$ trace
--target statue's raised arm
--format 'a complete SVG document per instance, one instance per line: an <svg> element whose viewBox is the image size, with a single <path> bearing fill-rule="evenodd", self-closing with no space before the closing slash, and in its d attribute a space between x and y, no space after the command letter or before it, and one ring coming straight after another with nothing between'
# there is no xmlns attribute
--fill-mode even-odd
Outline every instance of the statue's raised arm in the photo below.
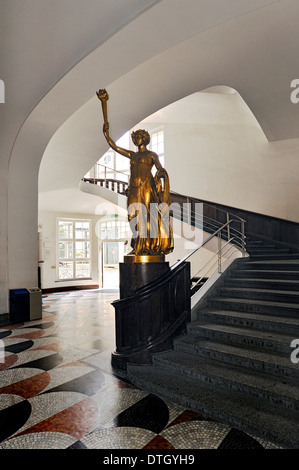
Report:
<svg viewBox="0 0 299 470"><path fill-rule="evenodd" d="M109 96L106 90L107 89L100 89L100 90L96 92L98 98L101 102L104 121L103 129L103 133L110 147L118 153L130 159L132 155L131 151L117 146L115 142L111 139L109 132L109 123L108 118L107 101L109 100Z"/></svg>

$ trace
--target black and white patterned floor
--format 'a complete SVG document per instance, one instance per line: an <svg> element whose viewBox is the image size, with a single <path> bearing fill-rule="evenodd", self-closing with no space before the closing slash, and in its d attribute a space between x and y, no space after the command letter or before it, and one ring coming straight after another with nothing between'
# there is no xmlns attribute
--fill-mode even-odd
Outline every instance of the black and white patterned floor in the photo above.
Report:
<svg viewBox="0 0 299 470"><path fill-rule="evenodd" d="M0 338L4 345L4 357L0 358L0 449L170 449L278 449L275 444L252 436L210 419L206 419L194 412L141 390L115 376L111 367L111 353L114 349L114 310L110 303L118 297L118 292L98 290L84 290L43 296L43 314L42 319L16 325L0 326Z"/></svg>

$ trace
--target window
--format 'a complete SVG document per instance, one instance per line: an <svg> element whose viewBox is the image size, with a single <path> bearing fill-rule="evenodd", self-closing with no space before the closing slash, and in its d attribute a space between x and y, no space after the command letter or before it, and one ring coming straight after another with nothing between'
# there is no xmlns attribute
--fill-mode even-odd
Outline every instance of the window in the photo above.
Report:
<svg viewBox="0 0 299 470"><path fill-rule="evenodd" d="M98 171L100 171L102 176L108 179L112 179L122 181L127 181L129 172L130 164L129 159L125 157L120 155L111 148L101 157L101 158L98 162ZM125 149L129 149L130 145L130 135L128 131L120 139L116 141L116 145Z"/></svg>
<svg viewBox="0 0 299 470"><path fill-rule="evenodd" d="M57 224L57 251L58 261L57 259L58 271L57 276L59 280L82 279L91 277L91 241L90 220L80 220L58 219Z"/></svg>
<svg viewBox="0 0 299 470"><path fill-rule="evenodd" d="M102 223L101 224L101 239L104 240L121 240L125 239L130 238L131 234L128 222L126 221L110 220L112 221L106 221Z"/></svg>
<svg viewBox="0 0 299 470"><path fill-rule="evenodd" d="M151 141L150 146L151 150L157 154L158 154L161 164L164 168L164 133L163 129L158 131L151 134Z"/></svg>

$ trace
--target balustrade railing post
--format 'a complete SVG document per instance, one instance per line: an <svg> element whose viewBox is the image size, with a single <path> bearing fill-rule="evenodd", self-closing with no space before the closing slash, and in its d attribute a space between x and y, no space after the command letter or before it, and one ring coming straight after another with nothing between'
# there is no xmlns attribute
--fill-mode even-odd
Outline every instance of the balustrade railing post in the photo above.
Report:
<svg viewBox="0 0 299 470"><path fill-rule="evenodd" d="M246 251L245 236L245 224L244 220L241 220L241 226L242 242L242 254L244 258L245 256Z"/></svg>
<svg viewBox="0 0 299 470"><path fill-rule="evenodd" d="M222 243L221 236L221 230L218 234L218 273L221 273L221 259L222 255L221 248L221 241Z"/></svg>
<svg viewBox="0 0 299 470"><path fill-rule="evenodd" d="M226 213L227 225L227 230L228 242L230 239L230 217L228 212Z"/></svg>
<svg viewBox="0 0 299 470"><path fill-rule="evenodd" d="M188 225L191 225L191 204L190 199L191 198L187 197L187 221Z"/></svg>

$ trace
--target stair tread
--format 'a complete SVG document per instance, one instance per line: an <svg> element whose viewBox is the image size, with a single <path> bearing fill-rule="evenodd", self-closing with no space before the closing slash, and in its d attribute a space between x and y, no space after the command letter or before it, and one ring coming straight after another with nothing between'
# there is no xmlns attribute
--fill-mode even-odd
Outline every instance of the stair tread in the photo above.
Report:
<svg viewBox="0 0 299 470"><path fill-rule="evenodd" d="M246 245L253 246L259 245L260 246L270 246L275 248L277 246L273 243L260 241L259 239L259 241L253 240L251 241L249 240Z"/></svg>
<svg viewBox="0 0 299 470"><path fill-rule="evenodd" d="M215 360L201 356L199 357L195 355L180 351L173 351L162 353L157 357L157 361L165 363L173 364L173 367L177 367L177 373L182 368L188 369L194 373L202 373L206 374L210 377L213 376L236 383L238 383L251 388L260 390L278 395L284 396L295 401L299 401L299 396L297 388L293 383L287 383L286 379L282 383L277 382L277 378L261 372L251 370L240 366L223 364L219 365Z"/></svg>
<svg viewBox="0 0 299 470"><path fill-rule="evenodd" d="M139 386L144 386L151 392L178 403L200 412L205 416L235 427L239 427L242 431L253 432L258 436L267 438L293 448L298 448L299 423L298 412L286 410L276 407L273 413L273 405L267 403L254 397L250 398L236 392L221 390L221 394L215 392L215 385L196 381L186 377L179 381L176 372L165 374L165 370L150 366L129 366L129 376L132 382Z"/></svg>
<svg viewBox="0 0 299 470"><path fill-rule="evenodd" d="M271 256L273 256L273 260L280 259L298 259L299 257L298 253L285 253L285 251L283 250L275 250L269 254ZM255 256L261 258L264 256L267 257L269 255L261 253L260 255L253 254L254 258ZM282 256L284 257L286 258L282 258ZM277 259L276 257L277 255Z"/></svg>
<svg viewBox="0 0 299 470"><path fill-rule="evenodd" d="M219 287L219 290L224 291L229 291L248 292L263 293L267 294L271 293L275 294L277 293L281 295L293 295L291 296L298 295L299 297L299 292L293 291L282 290L268 289L249 287L237 287L231 286L233 287L227 286L222 286L224 287Z"/></svg>
<svg viewBox="0 0 299 470"><path fill-rule="evenodd" d="M199 329L199 330L203 329L222 332L227 333L240 335L248 337L252 337L271 340L282 343L290 345L291 341L294 339L294 335L287 335L279 332L271 331L264 332L266 331L250 328L243 328L238 326L232 325L221 325L209 323L206 323L200 320L196 320L188 325L189 331Z"/></svg>
<svg viewBox="0 0 299 470"><path fill-rule="evenodd" d="M237 282L258 282L265 283L282 284L299 285L299 272L298 274L298 279L278 279L258 278L248 278L232 277L231 276L230 281Z"/></svg>
<svg viewBox="0 0 299 470"><path fill-rule="evenodd" d="M278 250L268 247L270 248L263 248L259 247L251 248L245 247L247 248L247 252L251 255L249 256L255 256L256 254L261 256L264 255L273 255L274 258L277 255L281 255L283 254L289 256L291 255L289 250L285 249L282 249Z"/></svg>
<svg viewBox="0 0 299 470"><path fill-rule="evenodd" d="M295 258L276 259L270 260L272 259L260 260L254 260L249 257L250 258L245 258L241 260L242 265L243 264L251 264L255 265L259 264L263 264L272 265L270 264L279 265L284 265L284 264L296 267L298 266L299 268L299 253L297 253Z"/></svg>
<svg viewBox="0 0 299 470"><path fill-rule="evenodd" d="M297 274L299 277L299 271L297 270L291 271L293 270L282 270L272 269L274 270L268 269L261 270L253 269L239 269L238 268L237 273L246 273L250 274L255 273L276 273L282 276L289 274Z"/></svg>
<svg viewBox="0 0 299 470"><path fill-rule="evenodd" d="M285 302L277 301L270 301L262 300L248 299L225 297L213 297L212 301L213 300L227 303L228 302L232 303L236 303L257 304L263 306L271 306L275 307L279 306L281 308L295 309L299 309L299 305L296 303Z"/></svg>
<svg viewBox="0 0 299 470"><path fill-rule="evenodd" d="M175 342L179 344L184 343L188 345L192 345L196 346L201 349L204 349L219 352L257 361L261 361L268 364L279 365L293 370L295 374L299 374L299 370L298 365L291 362L289 356L283 356L274 352L254 350L247 347L216 342L207 340L200 340L200 342L196 341L193 337L187 336L182 337Z"/></svg>
<svg viewBox="0 0 299 470"><path fill-rule="evenodd" d="M209 314L222 316L221 315L232 317L237 317L245 319L256 320L260 320L264 322L274 323L279 324L294 326L299 326L299 319L292 317L287 317L283 315L281 316L275 315L277 316L256 313L252 312L233 311L217 309L207 308L200 311L200 314Z"/></svg>

